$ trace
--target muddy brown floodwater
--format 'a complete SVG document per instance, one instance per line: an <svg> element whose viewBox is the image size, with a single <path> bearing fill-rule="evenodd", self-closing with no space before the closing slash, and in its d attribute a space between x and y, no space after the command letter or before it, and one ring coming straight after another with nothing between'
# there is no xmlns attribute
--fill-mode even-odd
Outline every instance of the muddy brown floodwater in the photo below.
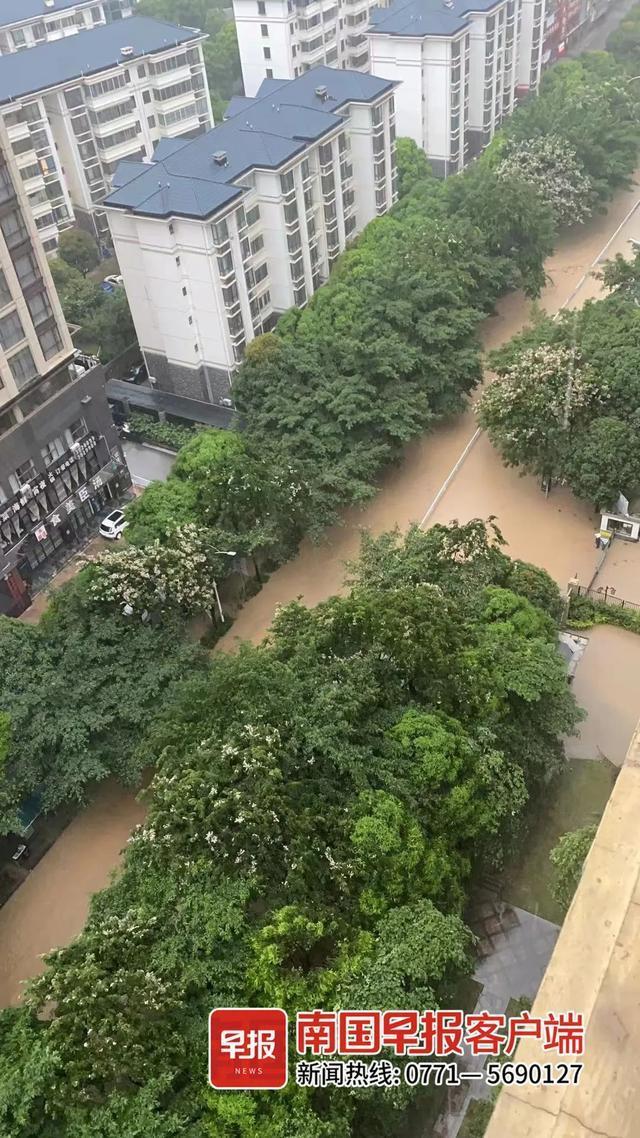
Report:
<svg viewBox="0 0 640 1138"><path fill-rule="evenodd" d="M562 585L577 571L582 581L588 578L593 564L593 516L567 493L556 491L546 501L534 481L504 467L484 436L474 439L476 427L472 410L410 445L401 464L386 474L375 499L362 510L346 511L342 526L333 527L319 546L305 542L296 558L273 574L261 593L249 601L220 647L231 651L239 639L261 640L268 629L276 606L300 596L311 606L343 588L344 561L357 555L361 528L377 533L396 526L496 515L512 554L544 565ZM103 787L90 807L76 819L0 912L0 1006L18 1001L21 981L41 970L40 954L71 939L80 931L86 916L91 893L106 885L130 830L141 819L142 809L128 792L111 785ZM587 275L615 233L605 255L626 251L628 238L635 233L631 212L640 202L636 190L618 194L606 216L598 216L561 243L547 266L550 282L540 302L551 313L566 303L579 304L598 293L599 285ZM483 341L491 348L513 336L528 320L532 305L520 294L504 298L496 315L485 323Z"/></svg>

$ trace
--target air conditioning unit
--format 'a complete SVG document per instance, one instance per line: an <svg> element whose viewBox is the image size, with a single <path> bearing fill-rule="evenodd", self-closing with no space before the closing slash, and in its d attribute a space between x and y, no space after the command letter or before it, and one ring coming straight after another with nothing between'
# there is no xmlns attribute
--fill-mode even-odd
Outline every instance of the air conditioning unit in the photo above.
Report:
<svg viewBox="0 0 640 1138"><path fill-rule="evenodd" d="M229 408L233 408L233 401L229 398L225 398L227 397L221 399L221 405Z"/></svg>
<svg viewBox="0 0 640 1138"><path fill-rule="evenodd" d="M121 55L126 58L130 57L134 55L134 47L128 45L121 48Z"/></svg>
<svg viewBox="0 0 640 1138"><path fill-rule="evenodd" d="M226 166L228 163L228 159L226 151L218 151L213 154L213 160L216 165L221 166Z"/></svg>

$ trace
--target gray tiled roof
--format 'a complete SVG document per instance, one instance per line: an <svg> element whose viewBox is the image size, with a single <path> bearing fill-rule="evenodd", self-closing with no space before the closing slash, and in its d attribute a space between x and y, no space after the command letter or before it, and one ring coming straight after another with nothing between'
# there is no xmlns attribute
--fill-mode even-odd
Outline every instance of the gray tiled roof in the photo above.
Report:
<svg viewBox="0 0 640 1138"><path fill-rule="evenodd" d="M127 162L118 167L114 181L115 189L106 199L105 205L132 210L140 214L160 217L181 216L207 218L243 192L242 177L253 168L278 169L312 142L334 129L341 120L334 112L347 103L373 101L396 86L392 81L356 72L318 66L295 80L265 81L254 99L231 100L230 109L237 112L211 130L188 141L172 140L169 145L159 143L152 163ZM213 155L222 151L226 157L224 165L216 164ZM318 87L326 87L328 97L320 98L315 92Z"/></svg>
<svg viewBox="0 0 640 1138"><path fill-rule="evenodd" d="M369 32L398 36L416 37L437 36L451 36L463 30L469 23L468 15L473 12L488 12L499 4L503 0L452 0L448 5L441 0L393 0L389 8L375 8L371 10Z"/></svg>
<svg viewBox="0 0 640 1138"><path fill-rule="evenodd" d="M94 0L55 0L54 8L48 7L43 0L0 0L0 28L45 16L53 17L58 12L71 8L83 8L96 1Z"/></svg>
<svg viewBox="0 0 640 1138"><path fill-rule="evenodd" d="M119 65L125 66L137 57L165 50L193 39L202 33L189 29L143 17L136 16L80 32L74 35L39 45L26 51L0 56L0 104L77 79L84 75L91 75ZM124 47L133 47L133 54L123 57L120 50Z"/></svg>

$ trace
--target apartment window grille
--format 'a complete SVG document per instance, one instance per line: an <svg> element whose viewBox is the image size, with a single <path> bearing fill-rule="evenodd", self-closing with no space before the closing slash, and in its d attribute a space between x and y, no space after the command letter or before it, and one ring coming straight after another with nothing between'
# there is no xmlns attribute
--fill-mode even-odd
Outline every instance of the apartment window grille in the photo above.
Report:
<svg viewBox="0 0 640 1138"><path fill-rule="evenodd" d="M186 53L181 53L165 59L154 61L150 63L150 72L154 75L160 75L172 70L175 70L187 65L188 59ZM194 63L198 61L198 56L196 52L196 57L193 61Z"/></svg>
<svg viewBox="0 0 640 1138"><path fill-rule="evenodd" d="M124 72L119 72L96 84L90 85L88 89L90 96L94 99L122 88L126 86L127 80Z"/></svg>
<svg viewBox="0 0 640 1138"><path fill-rule="evenodd" d="M27 303L33 324L37 326L41 324L52 316L52 309L46 292L37 292L27 298Z"/></svg>
<svg viewBox="0 0 640 1138"><path fill-rule="evenodd" d="M354 232L356 225L356 219L355 215L351 215L351 216L345 219L345 234L347 238Z"/></svg>
<svg viewBox="0 0 640 1138"><path fill-rule="evenodd" d="M269 34L268 25L264 24L261 24L261 35L267 39Z"/></svg>
<svg viewBox="0 0 640 1138"><path fill-rule="evenodd" d="M7 245L10 249L14 248L28 238L28 233L21 213L17 210L13 210L4 216L0 222L0 227L3 233Z"/></svg>
<svg viewBox="0 0 640 1138"><path fill-rule="evenodd" d="M306 287L303 285L294 290L294 303L296 307L300 308L306 303L307 297Z"/></svg>

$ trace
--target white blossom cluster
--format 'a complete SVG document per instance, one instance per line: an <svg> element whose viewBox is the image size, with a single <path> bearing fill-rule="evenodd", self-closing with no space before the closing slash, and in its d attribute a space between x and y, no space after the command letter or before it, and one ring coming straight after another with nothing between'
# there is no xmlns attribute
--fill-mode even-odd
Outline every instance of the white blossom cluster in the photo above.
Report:
<svg viewBox="0 0 640 1138"><path fill-rule="evenodd" d="M540 196L551 208L557 225L562 226L583 222L592 211L592 188L590 179L585 173L573 149L566 140L557 135L549 135L512 143L495 172L501 180L520 179L533 186Z"/></svg>

